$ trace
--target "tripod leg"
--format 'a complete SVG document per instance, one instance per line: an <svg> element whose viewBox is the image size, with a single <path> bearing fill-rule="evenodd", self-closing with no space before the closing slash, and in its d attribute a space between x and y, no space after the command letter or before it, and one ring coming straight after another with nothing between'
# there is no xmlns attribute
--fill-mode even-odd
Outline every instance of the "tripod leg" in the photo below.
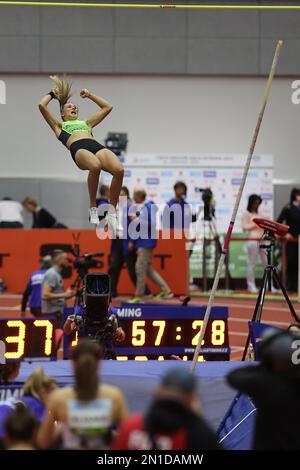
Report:
<svg viewBox="0 0 300 470"><path fill-rule="evenodd" d="M268 265L265 269L265 272L263 277L262 284L260 290L261 298L259 304L258 312L256 321L260 322L261 320L262 313L265 296L268 290L269 284L271 282L272 276L271 277L272 271L272 266Z"/></svg>
<svg viewBox="0 0 300 470"><path fill-rule="evenodd" d="M269 277L269 272L272 268L269 266L267 266L264 271L264 276L263 274L262 283L259 292L251 322L260 321L262 313L265 296ZM242 357L242 361L245 361L250 341L250 334L248 331L248 334Z"/></svg>
<svg viewBox="0 0 300 470"><path fill-rule="evenodd" d="M273 277L279 286L282 292L289 307L291 314L296 321L299 322L300 320L296 313L294 308L288 296L286 289L281 280L276 267L272 267Z"/></svg>
<svg viewBox="0 0 300 470"><path fill-rule="evenodd" d="M202 274L203 278L203 292L206 292L207 290L207 267L206 260L207 246L207 242L204 233L203 248L203 257L202 262L203 270Z"/></svg>

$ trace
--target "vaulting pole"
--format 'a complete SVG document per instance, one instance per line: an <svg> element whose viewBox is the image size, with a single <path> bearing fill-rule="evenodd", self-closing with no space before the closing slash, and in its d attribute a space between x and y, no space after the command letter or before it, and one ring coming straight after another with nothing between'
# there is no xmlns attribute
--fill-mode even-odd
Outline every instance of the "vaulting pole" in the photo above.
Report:
<svg viewBox="0 0 300 470"><path fill-rule="evenodd" d="M242 180L239 189L235 203L231 219L225 239L216 274L206 310L201 331L199 337L197 346L192 360L191 370L194 371L200 352L201 345L205 334L215 296L225 259L228 252L229 244L240 203L243 191L247 178L257 139L260 129L268 99L273 80L278 62L283 43L280 39L277 44L271 68L265 89L262 103L257 122L252 139L248 155L243 172Z"/></svg>

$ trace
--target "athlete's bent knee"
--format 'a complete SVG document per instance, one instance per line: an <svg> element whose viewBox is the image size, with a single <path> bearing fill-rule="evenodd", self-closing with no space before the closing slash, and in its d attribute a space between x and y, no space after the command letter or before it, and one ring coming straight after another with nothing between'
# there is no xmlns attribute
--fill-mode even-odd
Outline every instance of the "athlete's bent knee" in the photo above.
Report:
<svg viewBox="0 0 300 470"><path fill-rule="evenodd" d="M101 170L101 165L100 161L96 160L93 160L90 164L90 171L96 172Z"/></svg>
<svg viewBox="0 0 300 470"><path fill-rule="evenodd" d="M124 174L124 169L122 165L118 166L117 168L115 168L114 172L114 176L121 178L123 178Z"/></svg>

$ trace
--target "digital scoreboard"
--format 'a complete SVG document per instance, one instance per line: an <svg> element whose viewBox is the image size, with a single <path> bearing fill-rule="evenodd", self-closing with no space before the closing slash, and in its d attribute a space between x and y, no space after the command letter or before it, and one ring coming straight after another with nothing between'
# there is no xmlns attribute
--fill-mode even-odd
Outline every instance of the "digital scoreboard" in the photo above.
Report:
<svg viewBox="0 0 300 470"><path fill-rule="evenodd" d="M123 304L117 311L121 325L126 335L126 340L115 348L118 358L123 360L132 359L169 359L174 355L187 360L192 358L202 329L206 306L181 306L154 304L141 304L134 306L130 304ZM212 308L210 317L200 351L200 360L229 360L230 352L228 334L228 308L216 306Z"/></svg>
<svg viewBox="0 0 300 470"><path fill-rule="evenodd" d="M118 360L144 360L153 359L162 360L169 359L173 356L178 356L184 360L192 359L201 332L206 306L181 306L154 304L124 304L116 310L121 323L126 335L125 342L115 344L115 351ZM0 363L2 355L6 361L13 360L17 361L37 359L42 360L56 360L55 333L55 320L50 318L23 318L21 319L0 319ZM199 360L216 360L220 361L229 360L230 352L228 334L228 308L216 306L212 310L204 338L201 346ZM64 338L64 358L68 359L70 355L70 348L75 347L78 339L75 334L72 338ZM66 315L71 314L73 309L66 309Z"/></svg>
<svg viewBox="0 0 300 470"><path fill-rule="evenodd" d="M55 320L47 318L23 318L21 319L0 319L0 344L1 362L12 360L19 361L27 359L56 360L55 341Z"/></svg>
<svg viewBox="0 0 300 470"><path fill-rule="evenodd" d="M125 341L115 344L115 350L118 360L127 360L132 359L139 360L156 359L161 360L170 359L175 355L184 360L192 359L200 334L206 309L206 306L181 306L154 304L124 304L116 310L122 327L126 335ZM212 308L210 317L200 352L199 360L213 360L220 361L229 360L230 352L228 334L228 308L216 306ZM78 339L74 336L67 341L65 337L64 348L65 358L69 357L71 347L75 347Z"/></svg>

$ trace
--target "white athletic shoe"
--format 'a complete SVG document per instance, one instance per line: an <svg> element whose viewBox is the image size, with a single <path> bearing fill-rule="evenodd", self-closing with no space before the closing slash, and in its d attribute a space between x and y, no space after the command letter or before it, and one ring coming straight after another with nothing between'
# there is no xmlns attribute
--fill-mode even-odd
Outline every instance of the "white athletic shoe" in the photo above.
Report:
<svg viewBox="0 0 300 470"><path fill-rule="evenodd" d="M93 207L89 209L89 220L91 224L93 224L97 225L99 222L98 212L96 207Z"/></svg>
<svg viewBox="0 0 300 470"><path fill-rule="evenodd" d="M255 284L249 284L248 287L248 292L252 293L253 294L258 293L258 290Z"/></svg>

